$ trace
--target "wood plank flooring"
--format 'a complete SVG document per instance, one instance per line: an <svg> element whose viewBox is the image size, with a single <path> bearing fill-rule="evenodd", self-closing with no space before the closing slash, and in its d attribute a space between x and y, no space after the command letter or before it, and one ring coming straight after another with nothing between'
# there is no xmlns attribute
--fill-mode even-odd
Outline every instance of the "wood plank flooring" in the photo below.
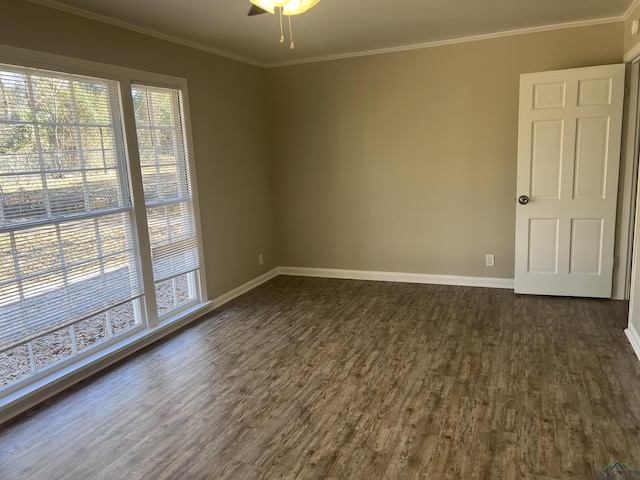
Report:
<svg viewBox="0 0 640 480"><path fill-rule="evenodd" d="M440 479L593 479L593 470L618 460L640 469L640 365L625 336L627 303L617 301L518 296L506 290L289 277L279 277L223 307L197 323L75 387L0 428L0 479Z"/></svg>

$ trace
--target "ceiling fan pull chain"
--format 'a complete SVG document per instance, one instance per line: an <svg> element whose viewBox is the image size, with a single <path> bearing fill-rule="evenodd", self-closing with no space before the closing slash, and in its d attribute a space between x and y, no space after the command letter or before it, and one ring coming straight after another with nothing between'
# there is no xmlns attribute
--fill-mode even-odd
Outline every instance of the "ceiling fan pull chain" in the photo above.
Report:
<svg viewBox="0 0 640 480"><path fill-rule="evenodd" d="M283 23L282 18L283 12L283 8L285 7L280 7L280 12L279 10L280 18L280 34L281 32L280 42L281 44L284 43Z"/></svg>
<svg viewBox="0 0 640 480"><path fill-rule="evenodd" d="M290 47L291 50L295 49L295 46L293 38L291 22L291 15L289 15L288 18L289 22L290 40L291 40Z"/></svg>

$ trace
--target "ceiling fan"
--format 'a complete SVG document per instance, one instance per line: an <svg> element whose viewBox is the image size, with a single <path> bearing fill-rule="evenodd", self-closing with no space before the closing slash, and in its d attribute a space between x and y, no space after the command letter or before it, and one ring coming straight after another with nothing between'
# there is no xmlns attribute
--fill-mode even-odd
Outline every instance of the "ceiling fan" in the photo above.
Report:
<svg viewBox="0 0 640 480"><path fill-rule="evenodd" d="M247 16L254 16L266 13L278 13L280 18L280 43L284 43L283 15L288 16L290 43L290 49L294 49L295 45L293 41L293 37L291 23L291 16L303 13L317 4L321 0L250 0L251 6Z"/></svg>
<svg viewBox="0 0 640 480"><path fill-rule="evenodd" d="M270 13L268 11L261 8L256 5L252 4L250 9L248 13L248 16L253 16L262 14L266 13Z"/></svg>
<svg viewBox="0 0 640 480"><path fill-rule="evenodd" d="M251 4L251 7L248 13L249 16L253 16L265 13L269 13L274 14L278 8L282 14L288 16L298 15L305 12L316 5L321 0L249 0Z"/></svg>

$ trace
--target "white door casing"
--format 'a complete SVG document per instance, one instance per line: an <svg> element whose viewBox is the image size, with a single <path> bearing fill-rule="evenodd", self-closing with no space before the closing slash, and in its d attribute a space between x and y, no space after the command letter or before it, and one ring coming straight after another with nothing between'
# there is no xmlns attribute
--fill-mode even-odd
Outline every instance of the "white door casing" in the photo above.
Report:
<svg viewBox="0 0 640 480"><path fill-rule="evenodd" d="M612 295L613 259L624 89L624 65L620 64L520 75L520 89L516 224L515 293L608 298Z"/></svg>

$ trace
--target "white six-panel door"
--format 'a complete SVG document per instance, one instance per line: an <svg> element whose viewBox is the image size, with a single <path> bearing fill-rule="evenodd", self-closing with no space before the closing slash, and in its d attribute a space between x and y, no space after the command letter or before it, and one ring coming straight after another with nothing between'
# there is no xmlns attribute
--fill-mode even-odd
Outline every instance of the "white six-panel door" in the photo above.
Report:
<svg viewBox="0 0 640 480"><path fill-rule="evenodd" d="M601 66L521 75L520 84L516 227L515 292L520 293L610 298L612 285L614 240L624 87L624 65Z"/></svg>

